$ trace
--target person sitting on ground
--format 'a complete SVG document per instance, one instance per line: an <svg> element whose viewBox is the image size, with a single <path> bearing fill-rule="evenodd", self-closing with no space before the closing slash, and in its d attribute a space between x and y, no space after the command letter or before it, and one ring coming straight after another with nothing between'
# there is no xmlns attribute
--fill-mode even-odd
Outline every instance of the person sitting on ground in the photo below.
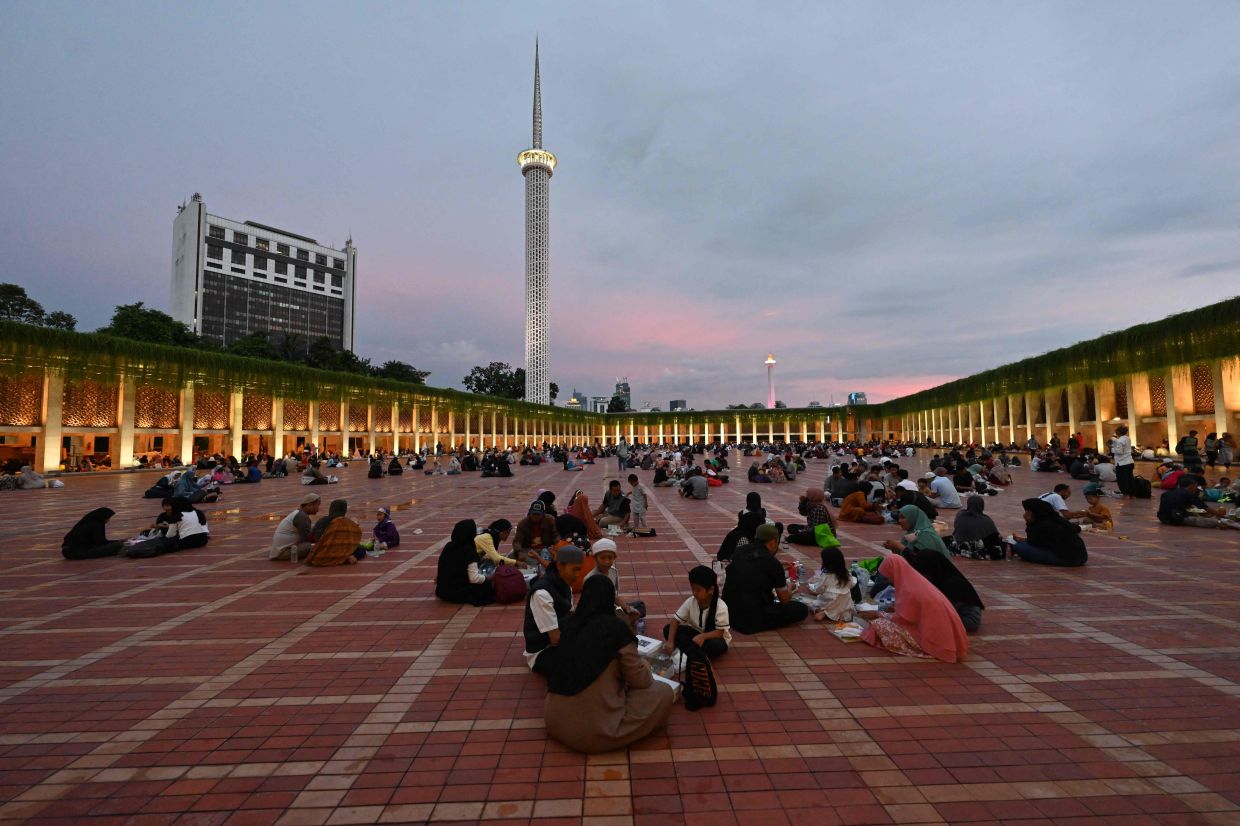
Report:
<svg viewBox="0 0 1240 826"><path fill-rule="evenodd" d="M388 465L387 471L389 476L402 475L403 473L403 468L401 465L398 457L394 455Z"/></svg>
<svg viewBox="0 0 1240 826"><path fill-rule="evenodd" d="M814 619L818 621L849 622L854 616L853 589L857 587L857 580L849 571L840 547L822 548L820 554L821 564L820 571L797 589L815 597Z"/></svg>
<svg viewBox="0 0 1240 826"><path fill-rule="evenodd" d="M446 475L460 475L462 471L462 466L460 461L456 455L452 454L449 459L448 465L446 471Z"/></svg>
<svg viewBox="0 0 1240 826"><path fill-rule="evenodd" d="M279 561L299 560L312 550L312 525L310 517L317 513L320 507L321 498L317 494L307 493L302 498L298 508L289 513L277 526L268 555L268 560Z"/></svg>
<svg viewBox="0 0 1240 826"><path fill-rule="evenodd" d="M792 600L785 572L775 556L778 550L779 536L773 525L764 524L755 531L755 541L737 549L730 566L725 584L723 597L730 609L733 627L742 633L754 634L803 621L809 615L806 604Z"/></svg>
<svg viewBox="0 0 1240 826"><path fill-rule="evenodd" d="M664 651L669 654L678 649L690 657L699 648L707 657L714 659L726 653L731 643L730 623L727 604L720 598L717 574L707 566L699 565L690 570L688 576L692 595L684 601L671 620L663 629Z"/></svg>
<svg viewBox="0 0 1240 826"><path fill-rule="evenodd" d="M798 533L790 532L787 541L792 544L808 546L818 546L822 545L816 529L818 525L827 525L833 537L837 529L826 503L825 493L815 486L810 486L800 500L798 510L806 519L806 529Z"/></svg>
<svg viewBox="0 0 1240 826"><path fill-rule="evenodd" d="M561 626L572 612L572 595L571 584L578 578L584 558L584 552L572 546L565 546L559 549L556 562L531 584L524 611L523 632L525 643L524 656L531 671L547 676L555 672L560 659ZM605 582L610 586L610 579L594 578L598 582ZM609 607L615 603L613 594Z"/></svg>
<svg viewBox="0 0 1240 826"><path fill-rule="evenodd" d="M1240 523L1222 518L1227 514L1226 509L1208 503L1201 497L1198 477L1191 475L1186 475L1180 478L1176 489L1161 494L1157 517L1160 522L1167 525L1211 528L1226 527L1240 528Z"/></svg>
<svg viewBox="0 0 1240 826"><path fill-rule="evenodd" d="M1002 540L998 529L992 518L984 513L985 501L984 497L970 497L966 504L966 508L958 512L955 518L952 537L958 550L971 556L985 551L1002 549Z"/></svg>
<svg viewBox="0 0 1240 826"><path fill-rule="evenodd" d="M894 504L897 518L899 508L909 504L915 505L933 521L938 518L938 510L934 505L918 487L912 490L906 489L899 489Z"/></svg>
<svg viewBox="0 0 1240 826"><path fill-rule="evenodd" d="M588 497L582 490L578 489L573 493L565 513L556 519L556 530L562 538L573 538L576 544L587 548L604 535L597 523L590 508Z"/></svg>
<svg viewBox="0 0 1240 826"><path fill-rule="evenodd" d="M29 465L22 465L16 479L16 484L18 489L26 490L43 489L49 487L49 483L42 475L38 473Z"/></svg>
<svg viewBox="0 0 1240 826"><path fill-rule="evenodd" d="M302 475L301 480L302 485L323 485L330 484L331 480L323 473L319 460L315 459L310 461Z"/></svg>
<svg viewBox="0 0 1240 826"><path fill-rule="evenodd" d="M940 465L934 470L935 478L929 482L930 491L929 496L938 508L945 509L957 509L961 507L961 498L952 480L948 476L947 469Z"/></svg>
<svg viewBox="0 0 1240 826"><path fill-rule="evenodd" d="M737 524L724 538L717 553L717 559L721 561L730 560L739 543L753 541L757 527L767 523L767 513L762 504L761 495L754 490L746 494L746 507L737 514ZM775 523L777 535L782 536L783 524Z"/></svg>
<svg viewBox="0 0 1240 826"><path fill-rule="evenodd" d="M636 620L644 613L644 602L635 603L643 607L630 606L621 596L619 575L616 561L618 549L615 542L608 538L601 538L593 543L591 551L594 566L583 578L583 583L596 576L605 576L612 581L616 594L616 609L631 626L636 627Z"/></svg>
<svg viewBox="0 0 1240 826"><path fill-rule="evenodd" d="M987 479L992 485L1006 486L1011 485L1013 480L1010 472L1005 464L1001 462L996 462L988 471Z"/></svg>
<svg viewBox="0 0 1240 826"><path fill-rule="evenodd" d="M353 565L365 557L365 549L361 546L362 530L356 522L346 516L333 517L304 559L306 565L312 567L328 567L340 565Z"/></svg>
<svg viewBox="0 0 1240 826"><path fill-rule="evenodd" d="M1187 473L1183 465L1176 463L1167 462L1157 468L1156 473L1160 478L1159 487L1163 490L1174 490L1177 488L1179 479Z"/></svg>
<svg viewBox="0 0 1240 826"><path fill-rule="evenodd" d="M379 550L389 550L400 546L400 535L395 523L390 519L390 507L384 506L377 509L377 521L372 531L375 548Z"/></svg>
<svg viewBox="0 0 1240 826"><path fill-rule="evenodd" d="M871 482L861 482L859 488L846 496L840 506L839 519L844 522L871 524L883 524L884 520L877 505L868 499L871 489Z"/></svg>
<svg viewBox="0 0 1240 826"><path fill-rule="evenodd" d="M321 517L313 524L310 535L310 541L313 543L321 539L326 529L334 520L347 514L348 506L347 500L341 499L336 499L329 502L329 510L326 516Z"/></svg>
<svg viewBox="0 0 1240 826"><path fill-rule="evenodd" d="M597 576L585 584L577 611L563 622L563 636L556 630L559 641L556 666L549 675L545 719L548 736L569 748L582 753L600 753L621 750L665 725L676 696L668 683L654 679L647 662L637 652L636 640L629 627L613 613L614 589L609 579ZM538 659L547 656L545 649Z"/></svg>
<svg viewBox="0 0 1240 826"><path fill-rule="evenodd" d="M880 564L879 573L891 582L896 592L894 612L863 615L871 619L869 625L862 633L861 639L872 646L905 656L937 659L950 663L962 661L968 652L967 634L957 610L943 593L913 568L909 561L894 553Z"/></svg>
<svg viewBox="0 0 1240 826"><path fill-rule="evenodd" d="M512 523L506 519L501 519L494 520L485 530L479 531L474 540L474 545L480 564L488 564L494 568L506 565L525 567L526 563L522 560L500 554L499 549L512 533Z"/></svg>
<svg viewBox="0 0 1240 826"><path fill-rule="evenodd" d="M1113 529L1114 523L1111 511L1102 502L1102 489L1097 486L1086 486L1084 493L1085 498L1089 506L1085 511L1080 523L1091 525L1093 530L1108 531Z"/></svg>
<svg viewBox="0 0 1240 826"><path fill-rule="evenodd" d="M62 556L68 560L82 560L116 556L123 548L124 542L120 540L108 540L106 533L106 523L116 514L111 508L101 507L89 512L80 519L62 539Z"/></svg>
<svg viewBox="0 0 1240 826"><path fill-rule="evenodd" d="M513 547L519 560L525 560L534 565L545 566L549 563L549 549L559 541L560 537L557 530L555 518L547 514L545 502L536 499L530 506L527 516L517 524L513 539ZM546 559L542 556L545 551Z"/></svg>
<svg viewBox="0 0 1240 826"><path fill-rule="evenodd" d="M655 487L669 487L673 486L674 482L670 477L668 473L668 462L665 460L660 462L655 469L652 484Z"/></svg>
<svg viewBox="0 0 1240 826"><path fill-rule="evenodd" d="M1085 511L1073 511L1068 508L1066 501L1072 494L1070 486L1064 483L1056 484L1052 492L1044 494L1039 497L1050 504L1063 518L1068 520L1079 519L1085 517Z"/></svg>
<svg viewBox="0 0 1240 826"><path fill-rule="evenodd" d="M624 525L628 519L627 503L619 480L611 480L605 493L601 504L593 513L599 527L620 526Z"/></svg>
<svg viewBox="0 0 1240 826"><path fill-rule="evenodd" d="M440 552L435 583L435 596L441 600L452 603L482 606L495 602L494 586L480 570L476 545L478 534L475 521L467 519L456 522L449 541Z"/></svg>
<svg viewBox="0 0 1240 826"><path fill-rule="evenodd" d="M1030 498L1022 502L1027 529L1025 538L1017 537L1012 552L1025 561L1063 567L1076 567L1086 565L1088 557L1087 549L1080 535L1080 527L1069 522L1046 499Z"/></svg>
<svg viewBox="0 0 1240 826"><path fill-rule="evenodd" d="M706 477L700 473L695 473L684 479L681 484L680 491L682 497L697 500L704 500L708 499L709 493L709 483Z"/></svg>
<svg viewBox="0 0 1240 826"><path fill-rule="evenodd" d="M209 540L209 531L207 525L207 519L204 513L194 508L188 500L175 496L171 501L171 507L166 516L167 524L164 530L165 537L174 541L173 551L199 548L207 545Z"/></svg>
<svg viewBox="0 0 1240 826"><path fill-rule="evenodd" d="M921 510L911 504L899 508L899 523L906 534L898 541L889 539L883 544L887 549L897 553L902 553L906 551L938 553L946 557L950 556L950 552L930 521Z"/></svg>
<svg viewBox="0 0 1240 826"><path fill-rule="evenodd" d="M902 555L914 569L939 590L955 608L966 631L973 632L979 630L984 605L975 588L947 556L937 553L915 552L911 550L905 550ZM895 596L898 602L901 596L898 588Z"/></svg>

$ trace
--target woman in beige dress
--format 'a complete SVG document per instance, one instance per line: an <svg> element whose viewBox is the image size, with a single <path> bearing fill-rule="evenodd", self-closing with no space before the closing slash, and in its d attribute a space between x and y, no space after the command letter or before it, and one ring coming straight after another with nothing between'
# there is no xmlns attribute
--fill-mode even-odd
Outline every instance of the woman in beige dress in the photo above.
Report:
<svg viewBox="0 0 1240 826"><path fill-rule="evenodd" d="M607 577L593 577L585 582L575 613L564 624L560 646L562 658L548 681L549 693L544 710L548 735L575 751L586 753L598 753L619 750L651 734L665 724L675 699L672 687L653 678L647 662L637 654L636 640L628 624L615 615L615 587Z"/></svg>

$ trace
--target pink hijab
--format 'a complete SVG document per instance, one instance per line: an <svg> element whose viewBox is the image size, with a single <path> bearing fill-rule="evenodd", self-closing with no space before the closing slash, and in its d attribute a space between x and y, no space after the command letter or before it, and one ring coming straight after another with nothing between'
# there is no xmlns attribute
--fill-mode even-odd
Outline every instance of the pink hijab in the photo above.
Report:
<svg viewBox="0 0 1240 826"><path fill-rule="evenodd" d="M926 653L944 662L959 662L967 655L968 647L967 636L957 611L943 593L918 572L901 555L891 554L881 564L878 571L891 581L896 591L896 605L893 620L912 634ZM872 645L876 645L876 636L872 626L863 632L862 639Z"/></svg>
<svg viewBox="0 0 1240 826"><path fill-rule="evenodd" d="M576 490L573 496L572 503L568 509L569 513L579 518L586 525L587 538L591 544L595 541L603 537L603 533L599 527L590 509L588 498L582 490Z"/></svg>

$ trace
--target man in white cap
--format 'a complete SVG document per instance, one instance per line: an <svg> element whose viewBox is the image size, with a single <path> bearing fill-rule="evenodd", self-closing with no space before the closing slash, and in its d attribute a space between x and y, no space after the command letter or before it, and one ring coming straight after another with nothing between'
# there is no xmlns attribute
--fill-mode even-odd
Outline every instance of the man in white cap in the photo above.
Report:
<svg viewBox="0 0 1240 826"><path fill-rule="evenodd" d="M299 507L288 514L279 524L275 532L269 554L269 560L281 561L298 560L305 557L312 548L311 536L312 528L311 516L318 512L321 500L318 494L308 493L302 497Z"/></svg>

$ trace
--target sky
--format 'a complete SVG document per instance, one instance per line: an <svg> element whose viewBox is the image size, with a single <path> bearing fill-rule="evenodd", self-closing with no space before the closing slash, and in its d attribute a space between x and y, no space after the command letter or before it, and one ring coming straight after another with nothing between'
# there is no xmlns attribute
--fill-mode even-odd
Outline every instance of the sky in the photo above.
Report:
<svg viewBox="0 0 1240 826"><path fill-rule="evenodd" d="M85 330L105 325L119 302L168 309L175 207L197 190L213 214L274 225L341 247L350 232L359 250L357 353L376 362L397 358L431 372L429 384L456 387L474 364L523 362L524 190L515 155L530 145L534 41L540 41L545 146L560 158L551 185L550 376L566 394L609 395L618 376L629 378L635 406L684 398L698 410L766 399L766 352L776 353L776 397L794 407L862 391L878 401L1240 293L1240 2L940 3L500 2L97 3L7 0L0 13L0 280L20 283L47 308L71 311Z"/></svg>

